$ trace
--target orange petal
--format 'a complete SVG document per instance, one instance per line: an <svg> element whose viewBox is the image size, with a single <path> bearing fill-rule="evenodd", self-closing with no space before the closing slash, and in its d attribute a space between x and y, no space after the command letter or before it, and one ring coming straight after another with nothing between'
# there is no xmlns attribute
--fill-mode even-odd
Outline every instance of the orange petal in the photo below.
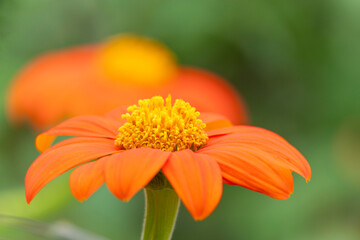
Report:
<svg viewBox="0 0 360 240"><path fill-rule="evenodd" d="M7 100L7 106L8 114L11 120L19 122L26 118L33 125L41 129L50 126L69 115L70 109L77 106L82 99L79 98L79 90L85 85L84 82L88 82L88 78L91 67L96 51L96 46L81 46L58 51L49 52L38 57L31 61L16 77L10 89Z"/></svg>
<svg viewBox="0 0 360 240"><path fill-rule="evenodd" d="M38 135L35 141L36 146L39 151L42 152L49 148L56 136L69 136L92 137L99 137L113 139L115 138L118 132L117 130L122 124L114 120L103 117L97 116L79 116L67 120L54 127L43 133Z"/></svg>
<svg viewBox="0 0 360 240"><path fill-rule="evenodd" d="M227 145L238 144L256 147L257 148L272 155L273 157L273 164L280 165L293 171L304 177L308 181L311 177L311 169L307 161L297 149L290 144L283 138L275 133L268 130L257 127L247 126L233 126L235 127L230 127L207 132L211 139L207 145L220 144ZM221 136L221 134L226 134L228 135Z"/></svg>
<svg viewBox="0 0 360 240"><path fill-rule="evenodd" d="M224 79L212 73L200 69L188 67L184 67L180 69L178 76L174 80L172 87L166 91L167 93L171 93L174 99L180 98L188 102L200 112L214 112L225 116L234 124L247 124L247 111L244 102L234 88Z"/></svg>
<svg viewBox="0 0 360 240"><path fill-rule="evenodd" d="M43 152L50 148L53 142L56 138L57 136L55 135L41 134L37 136L35 140L35 145L37 149L39 152Z"/></svg>
<svg viewBox="0 0 360 240"><path fill-rule="evenodd" d="M104 171L106 160L110 157L106 156L98 160L82 165L74 170L71 174L69 179L70 187L72 193L77 200L82 201L88 199L104 182Z"/></svg>
<svg viewBox="0 0 360 240"><path fill-rule="evenodd" d="M205 130L208 131L214 130L216 129L228 127L232 126L232 124L229 119L228 119L224 116L219 114L209 113L204 113L202 112L199 117L205 124L206 122L206 126Z"/></svg>
<svg viewBox="0 0 360 240"><path fill-rule="evenodd" d="M230 185L236 185L236 184L232 182L225 178L223 178L223 183Z"/></svg>
<svg viewBox="0 0 360 240"><path fill-rule="evenodd" d="M118 151L114 145L114 141L109 139L77 137L65 140L55 145L43 153L32 163L27 172L25 179L25 190L28 203L32 200L35 195L49 182L58 176L72 168L86 162L114 153Z"/></svg>
<svg viewBox="0 0 360 240"><path fill-rule="evenodd" d="M207 217L215 208L219 202L222 194L222 178L220 169L214 158L204 155L199 155L189 150L181 150L173 153L162 169L164 174L175 190L186 207L192 215L195 220L201 220Z"/></svg>
<svg viewBox="0 0 360 240"><path fill-rule="evenodd" d="M223 128L209 130L207 131L207 135L210 137L216 137L226 135L232 133L238 132L240 131L239 128L243 127L238 125L236 126L231 126ZM250 127L252 126L247 126Z"/></svg>
<svg viewBox="0 0 360 240"><path fill-rule="evenodd" d="M290 170L274 163L274 157L270 154L265 152L260 149L251 146L219 144L214 144L199 151L196 154L211 156L215 158L221 169L223 176L227 181L264 194L277 199L287 199L293 191L293 179Z"/></svg>
<svg viewBox="0 0 360 240"><path fill-rule="evenodd" d="M128 112L127 111L128 106L122 106L118 108L109 112L104 115L104 117L112 119L120 123L119 126L119 127L125 123L126 121L126 119L122 118L122 115Z"/></svg>
<svg viewBox="0 0 360 240"><path fill-rule="evenodd" d="M105 178L107 186L112 193L121 200L125 201L129 201L141 188L145 187L160 170L161 168L167 160L171 152L168 152L156 149L146 148L136 148L138 149L126 150L117 154L112 155L107 162L105 173Z"/></svg>

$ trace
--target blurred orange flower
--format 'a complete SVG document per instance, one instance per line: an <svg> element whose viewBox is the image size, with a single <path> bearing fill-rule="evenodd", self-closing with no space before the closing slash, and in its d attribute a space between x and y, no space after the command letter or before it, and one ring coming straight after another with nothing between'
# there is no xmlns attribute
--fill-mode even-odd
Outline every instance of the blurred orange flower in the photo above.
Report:
<svg viewBox="0 0 360 240"><path fill-rule="evenodd" d="M170 93L176 98L181 98L189 102L199 110L219 113L228 117L234 124L244 124L247 118L244 104L240 97L225 80L207 71L191 67L184 67L177 65L174 55L164 46L152 40L129 35L114 36L104 43L78 47L47 53L37 58L25 67L15 79L9 91L7 104L8 114L12 122L20 122L26 119L34 126L38 128L43 128L54 124L65 118L87 114L103 114L119 106L131 104L141 98L148 98L156 95L165 96Z"/></svg>
<svg viewBox="0 0 360 240"><path fill-rule="evenodd" d="M250 126L232 126L229 120L221 115L197 112L189 103L178 99L172 104L170 95L166 100L159 96L150 99L140 100L137 105L118 109L103 116L79 116L68 120L39 135L36 140L36 147L43 152L33 163L28 170L25 180L26 197L28 202L48 183L61 174L77 166L70 176L70 187L73 194L80 202L87 199L105 182L112 193L121 200L128 201L141 189L147 185L161 171L169 182L193 217L197 220L205 219L214 209L222 197L222 182L241 186L277 199L287 199L293 191L292 170L309 180L311 176L311 170L307 161L296 149L280 136L268 130ZM55 137L61 135L76 136L62 141L49 148Z"/></svg>

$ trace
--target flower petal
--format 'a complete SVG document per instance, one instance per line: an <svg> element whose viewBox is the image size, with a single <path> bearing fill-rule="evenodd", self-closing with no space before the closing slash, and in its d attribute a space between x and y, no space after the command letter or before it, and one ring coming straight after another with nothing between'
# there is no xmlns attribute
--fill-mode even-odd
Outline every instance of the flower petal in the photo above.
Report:
<svg viewBox="0 0 360 240"><path fill-rule="evenodd" d="M42 152L49 148L52 142L56 136L69 136L92 137L98 137L114 139L117 134L117 130L122 124L114 120L99 116L79 116L67 120L43 133L38 135L35 142L37 149Z"/></svg>
<svg viewBox="0 0 360 240"><path fill-rule="evenodd" d="M105 178L107 186L112 193L121 200L126 201L130 200L141 188L145 187L160 170L172 152L168 152L156 149L146 148L136 148L138 149L126 150L118 154L112 155L107 162L105 172Z"/></svg>
<svg viewBox="0 0 360 240"><path fill-rule="evenodd" d="M195 220L201 220L207 217L215 208L219 202L222 194L222 178L220 169L214 158L205 155L199 155L189 150L181 150L173 153L162 169L164 174L175 190Z"/></svg>
<svg viewBox="0 0 360 240"><path fill-rule="evenodd" d="M93 138L77 137L75 138L67 139L55 145L43 153L32 163L27 172L25 179L25 191L28 204L33 198L45 185L58 176L72 168L86 162L120 151L115 148L113 140L100 138Z"/></svg>
<svg viewBox="0 0 360 240"><path fill-rule="evenodd" d="M206 122L206 126L205 130L208 131L214 130L216 129L228 127L232 126L232 124L229 119L228 119L224 116L219 114L209 113L204 113L202 112L199 117L205 124Z"/></svg>
<svg viewBox="0 0 360 240"><path fill-rule="evenodd" d="M109 157L107 156L100 159L80 166L75 169L71 174L69 180L70 187L71 191L75 198L79 201L87 200L105 181L104 176L104 171L106 162Z"/></svg>
<svg viewBox="0 0 360 240"><path fill-rule="evenodd" d="M80 101L86 103L86 100L79 98L79 93L89 81L89 72L93 70L92 66L96 52L96 46L81 46L57 51L49 52L38 57L31 61L16 77L9 91L7 105L8 115L13 120L19 122L25 118L29 120L32 125L40 129L52 125L70 114L72 108L79 108Z"/></svg>
<svg viewBox="0 0 360 240"><path fill-rule="evenodd" d="M180 98L188 102L200 112L215 112L228 117L233 124L247 124L247 111L244 102L238 92L221 77L206 71L197 68L187 67L182 67L179 72L178 76L174 80L170 89L166 89L166 94L171 93L174 99Z"/></svg>
<svg viewBox="0 0 360 240"><path fill-rule="evenodd" d="M104 115L104 117L112 119L120 123L119 126L119 127L125 123L126 121L126 119L122 118L122 115L128 112L127 111L128 106L122 106L118 108L109 112Z"/></svg>
<svg viewBox="0 0 360 240"><path fill-rule="evenodd" d="M232 133L240 132L242 131L238 128L244 127L242 126L236 125L238 126L233 126L222 128L212 130L208 130L207 133L208 136L211 137L216 137L229 134ZM252 126L247 126L250 127Z"/></svg>
<svg viewBox="0 0 360 240"><path fill-rule="evenodd" d="M230 185L236 185L236 184L223 177L223 183Z"/></svg>
<svg viewBox="0 0 360 240"><path fill-rule="evenodd" d="M244 145L229 145L216 144L198 151L199 155L204 154L215 158L221 169L223 177L229 182L267 195L277 199L283 199L288 198L293 191L293 179L290 170L274 163L274 157L270 154L263 151L255 147Z"/></svg>
<svg viewBox="0 0 360 240"><path fill-rule="evenodd" d="M216 144L230 145L235 144L240 144L243 146L252 146L270 154L273 156L273 163L280 165L293 171L304 177L308 182L311 177L311 169L309 164L300 152L283 138L277 134L268 130L257 127L247 126L235 126L222 129L219 129L208 132L208 135L211 139L207 145L210 146Z"/></svg>

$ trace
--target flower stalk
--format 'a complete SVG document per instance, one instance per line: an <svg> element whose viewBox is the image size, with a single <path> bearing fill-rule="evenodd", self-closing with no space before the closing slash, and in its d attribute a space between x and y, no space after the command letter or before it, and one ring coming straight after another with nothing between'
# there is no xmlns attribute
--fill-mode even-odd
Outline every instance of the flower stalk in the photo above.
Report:
<svg viewBox="0 0 360 240"><path fill-rule="evenodd" d="M145 190L145 196L146 206L142 236L141 240L170 240L174 229L178 211L179 207L179 198L175 191L170 188L156 189L147 187Z"/></svg>

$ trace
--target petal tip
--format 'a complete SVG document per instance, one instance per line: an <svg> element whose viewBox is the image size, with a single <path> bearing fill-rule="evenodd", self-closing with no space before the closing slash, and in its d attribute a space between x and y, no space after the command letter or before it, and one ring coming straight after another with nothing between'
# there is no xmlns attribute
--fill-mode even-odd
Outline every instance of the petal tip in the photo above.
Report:
<svg viewBox="0 0 360 240"><path fill-rule="evenodd" d="M205 213L205 212L200 213L198 212L193 214L191 211L190 213L195 221L202 221L209 217L213 211L212 210L209 214L209 212Z"/></svg>
<svg viewBox="0 0 360 240"><path fill-rule="evenodd" d="M82 203L83 202L85 202L83 201L88 199L82 197L78 197L73 194L74 198L78 201Z"/></svg>
<svg viewBox="0 0 360 240"><path fill-rule="evenodd" d="M30 203L33 199L35 195L33 190L30 187L28 180L28 174L25 178L25 196L27 204L31 204Z"/></svg>
<svg viewBox="0 0 360 240"><path fill-rule="evenodd" d="M129 202L131 200L132 196L122 195L117 194L117 196L116 194L117 198L124 202Z"/></svg>
<svg viewBox="0 0 360 240"><path fill-rule="evenodd" d="M25 193L26 201L29 206L31 202L33 200L33 196L32 196L29 194Z"/></svg>
<svg viewBox="0 0 360 240"><path fill-rule="evenodd" d="M193 219L196 221L201 221L208 217L208 215L206 216L193 216Z"/></svg>
<svg viewBox="0 0 360 240"><path fill-rule="evenodd" d="M35 145L38 151L42 153L43 152L47 150L51 145L55 139L57 137L54 135L39 134L36 138L35 141Z"/></svg>
<svg viewBox="0 0 360 240"><path fill-rule="evenodd" d="M108 188L113 195L120 200L124 202L129 202L136 193L126 193L117 191L113 191L115 190L109 188L109 185Z"/></svg>

